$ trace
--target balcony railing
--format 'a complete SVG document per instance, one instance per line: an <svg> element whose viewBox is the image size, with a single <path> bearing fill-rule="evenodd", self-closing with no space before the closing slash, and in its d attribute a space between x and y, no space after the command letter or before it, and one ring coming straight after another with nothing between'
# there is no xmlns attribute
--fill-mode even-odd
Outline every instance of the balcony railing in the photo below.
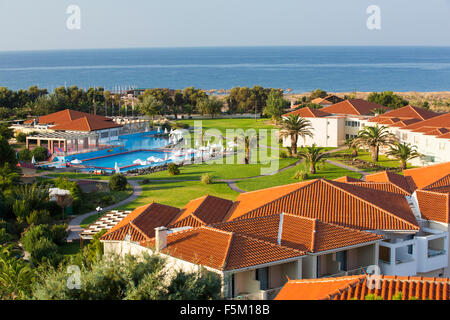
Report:
<svg viewBox="0 0 450 320"><path fill-rule="evenodd" d="M346 271L342 271L337 273L332 274L323 276L320 277L322 278L337 277L346 276L359 275L364 274L364 268L362 267L359 268Z"/></svg>
<svg viewBox="0 0 450 320"><path fill-rule="evenodd" d="M277 295L282 288L283 287L278 287L280 288L276 288L265 290L261 290L258 292L246 294L241 294L234 298L231 299L234 300L273 300Z"/></svg>

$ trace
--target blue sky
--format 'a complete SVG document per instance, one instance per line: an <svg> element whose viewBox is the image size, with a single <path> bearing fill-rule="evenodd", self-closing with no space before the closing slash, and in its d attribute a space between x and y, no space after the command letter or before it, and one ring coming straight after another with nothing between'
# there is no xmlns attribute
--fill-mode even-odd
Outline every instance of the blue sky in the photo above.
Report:
<svg viewBox="0 0 450 320"><path fill-rule="evenodd" d="M87 48L169 47L204 46L244 46L301 45L421 45L450 46L450 0L307 0L121 0L0 0L0 50L33 50ZM66 28L66 8L73 3L81 8L81 29L71 31ZM368 30L366 26L366 8L370 5L378 5L381 9L381 30Z"/></svg>

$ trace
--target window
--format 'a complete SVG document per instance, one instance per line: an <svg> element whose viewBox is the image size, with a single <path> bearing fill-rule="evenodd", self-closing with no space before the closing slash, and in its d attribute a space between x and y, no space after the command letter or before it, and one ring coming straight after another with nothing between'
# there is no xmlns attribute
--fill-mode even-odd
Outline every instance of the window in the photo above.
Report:
<svg viewBox="0 0 450 320"><path fill-rule="evenodd" d="M445 143L440 142L439 145L439 149L440 151L444 151L445 149Z"/></svg>
<svg viewBox="0 0 450 320"><path fill-rule="evenodd" d="M360 126L360 122L358 121L345 121L345 126L352 127L358 127Z"/></svg>
<svg viewBox="0 0 450 320"><path fill-rule="evenodd" d="M402 140L407 140L408 136L407 133L402 133Z"/></svg>
<svg viewBox="0 0 450 320"><path fill-rule="evenodd" d="M336 261L340 263L340 270L343 271L347 271L347 251L341 251L336 253Z"/></svg>
<svg viewBox="0 0 450 320"><path fill-rule="evenodd" d="M100 136L102 138L107 138L109 136L108 133L109 132L102 132Z"/></svg>

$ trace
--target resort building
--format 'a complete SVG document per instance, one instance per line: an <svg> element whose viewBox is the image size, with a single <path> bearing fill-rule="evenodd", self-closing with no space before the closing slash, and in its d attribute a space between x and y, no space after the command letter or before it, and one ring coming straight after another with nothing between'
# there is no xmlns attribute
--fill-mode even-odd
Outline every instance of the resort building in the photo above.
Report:
<svg viewBox="0 0 450 320"><path fill-rule="evenodd" d="M108 148L117 143L120 135L148 131L150 127L149 120L133 120L121 118L113 118L90 114L68 109L28 120L21 124L16 124L12 126L15 132L23 132L28 134L25 147L30 148L31 144L39 146L43 145L48 149L51 154L67 155L71 154Z"/></svg>
<svg viewBox="0 0 450 320"><path fill-rule="evenodd" d="M401 108L390 111L385 107L367 102L359 99L348 100L326 107L319 109L302 108L286 114L296 114L306 118L311 122L313 137L298 138L298 146L315 144L322 147L338 147L344 145L347 139L355 138L360 130L368 126L386 126L391 133L395 135L400 143L408 143L417 146L417 151L424 156L411 160L411 164L421 166L450 161L450 113L442 114L409 105ZM283 147L290 147L290 138L286 136L283 140ZM381 109L387 110L384 114L375 114Z"/></svg>
<svg viewBox="0 0 450 320"><path fill-rule="evenodd" d="M404 107L384 113L369 119L362 124L366 126L372 126L376 125L388 127L389 131L396 136L399 141L403 143L409 143L417 147L417 151L424 156L413 160L410 162L415 165L423 165L446 162L450 161L450 113L442 114L409 105Z"/></svg>
<svg viewBox="0 0 450 320"><path fill-rule="evenodd" d="M388 110L386 107L360 99L344 100L336 104L318 109L314 109L306 107L290 112L284 115L285 116L292 114L307 118L311 122L313 137L298 138L298 146L308 146L314 144L323 147L338 147L344 145L347 139L356 137L358 133L362 128L362 124L370 119L377 110ZM283 147L290 147L290 137L283 137Z"/></svg>
<svg viewBox="0 0 450 320"><path fill-rule="evenodd" d="M368 276L362 275L356 276L331 278L300 280L290 280L280 291L275 300L372 300L376 299L383 300L450 300L450 278L444 278L405 277L393 276Z"/></svg>
<svg viewBox="0 0 450 320"><path fill-rule="evenodd" d="M223 295L228 298L272 299L288 279L311 279L363 274L368 267L379 268L380 274L402 276L449 277L448 238L450 213L450 162L425 168L405 170L403 175L388 173L378 173L367 177L367 182L344 177L334 181L317 179L240 194L234 201L208 195L191 201L182 209L154 203L135 209L118 223L109 219L106 234L101 237L106 253L137 254L157 252L168 259L170 268L190 271L205 268L221 275ZM98 228L98 224L93 224L93 228Z"/></svg>

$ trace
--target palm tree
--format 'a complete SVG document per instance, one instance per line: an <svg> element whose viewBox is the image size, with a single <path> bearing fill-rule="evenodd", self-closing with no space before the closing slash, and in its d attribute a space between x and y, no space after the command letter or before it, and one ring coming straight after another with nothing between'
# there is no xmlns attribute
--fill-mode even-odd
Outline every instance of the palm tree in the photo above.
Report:
<svg viewBox="0 0 450 320"><path fill-rule="evenodd" d="M311 147L307 147L306 146L305 151L301 151L298 153L298 157L301 158L305 159L306 162L309 166L309 173L314 174L316 173L316 164L327 154L322 151L325 148L319 147L317 147L314 143Z"/></svg>
<svg viewBox="0 0 450 320"><path fill-rule="evenodd" d="M293 157L297 156L297 143L299 135L304 138L307 136L313 137L311 122L308 120L300 116L290 114L292 115L282 117L281 126L282 129L280 133L280 137L290 137L291 141L291 151Z"/></svg>
<svg viewBox="0 0 450 320"><path fill-rule="evenodd" d="M412 145L408 143L395 143L386 154L395 158L400 161L400 165L402 170L406 169L407 167L407 163L408 161L416 158L421 157L421 154L417 152L417 147Z"/></svg>
<svg viewBox="0 0 450 320"><path fill-rule="evenodd" d="M358 135L353 141L352 146L358 148L362 147L370 150L372 157L372 161L378 162L378 158L379 152L380 147L386 146L394 144L397 140L395 136L388 131L386 126L381 126L381 128L377 125L374 127L369 126L359 131Z"/></svg>
<svg viewBox="0 0 450 320"><path fill-rule="evenodd" d="M358 155L358 148L353 142L354 139L350 138L345 141L345 145L347 145L352 151L352 157L357 157Z"/></svg>

